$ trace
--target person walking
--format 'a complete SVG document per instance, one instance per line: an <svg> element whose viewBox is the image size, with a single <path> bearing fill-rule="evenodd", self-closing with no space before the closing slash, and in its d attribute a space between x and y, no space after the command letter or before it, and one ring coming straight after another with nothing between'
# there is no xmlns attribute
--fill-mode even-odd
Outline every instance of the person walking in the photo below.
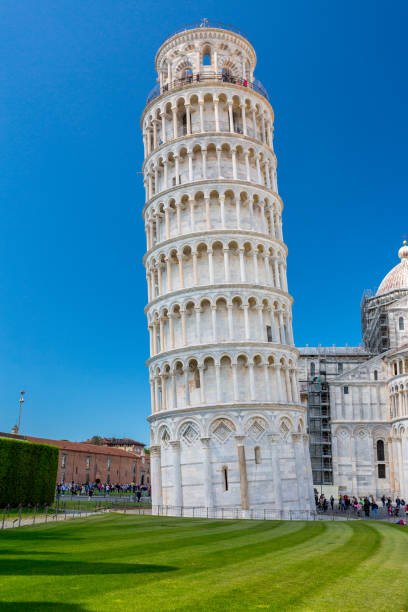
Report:
<svg viewBox="0 0 408 612"><path fill-rule="evenodd" d="M363 503L363 511L364 509L365 518L367 518L368 520L370 513L370 503L368 498L366 497L365 496Z"/></svg>
<svg viewBox="0 0 408 612"><path fill-rule="evenodd" d="M334 498L332 494L330 497L330 504L332 512L333 512L334 508Z"/></svg>
<svg viewBox="0 0 408 612"><path fill-rule="evenodd" d="M372 511L374 515L375 520L378 520L378 506L376 502L374 501L372 505Z"/></svg>

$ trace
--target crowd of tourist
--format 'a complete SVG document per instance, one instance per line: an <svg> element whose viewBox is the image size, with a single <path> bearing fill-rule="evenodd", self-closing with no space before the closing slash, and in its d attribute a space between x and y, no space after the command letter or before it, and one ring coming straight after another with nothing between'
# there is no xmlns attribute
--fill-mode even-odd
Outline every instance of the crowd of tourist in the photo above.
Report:
<svg viewBox="0 0 408 612"><path fill-rule="evenodd" d="M370 495L364 497L360 497L344 495L340 495L336 503L336 501L332 494L328 500L323 493L319 496L315 491L315 497L316 507L319 512L325 513L329 511L342 513L351 512L356 516L368 518L371 516L378 520L379 506L374 496ZM382 508L386 509L386 511L389 517L400 517L408 515L408 503L403 499L397 497L394 504L391 498L384 495L381 498Z"/></svg>
<svg viewBox="0 0 408 612"><path fill-rule="evenodd" d="M76 483L73 481L70 483L58 483L56 486L56 492L57 496L66 495L71 495L86 496L90 499L94 496L108 496L113 494L121 495L134 494L138 501L140 501L141 497L151 497L151 488L145 485L140 485L133 482L125 485L105 483L98 481L94 483Z"/></svg>

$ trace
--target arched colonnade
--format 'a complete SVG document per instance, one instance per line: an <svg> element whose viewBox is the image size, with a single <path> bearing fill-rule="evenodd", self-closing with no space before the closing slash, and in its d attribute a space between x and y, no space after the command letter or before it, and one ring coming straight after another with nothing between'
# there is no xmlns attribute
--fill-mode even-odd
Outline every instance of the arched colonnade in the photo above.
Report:
<svg viewBox="0 0 408 612"><path fill-rule="evenodd" d="M271 247L266 243L250 240L234 240L223 237L204 240L168 247L157 252L152 252L145 262L149 302L167 293L185 288L212 285L236 284L253 283L288 292L286 272L286 263L282 252Z"/></svg>
<svg viewBox="0 0 408 612"><path fill-rule="evenodd" d="M258 96L245 92L240 95L219 90L210 85L204 85L201 91L172 96L160 101L151 107L143 119L143 138L145 159L159 147L180 137L207 132L240 134L258 140L271 149L273 145L273 113L270 107L259 100ZM214 91L207 91L211 86Z"/></svg>
<svg viewBox="0 0 408 612"><path fill-rule="evenodd" d="M159 243L185 234L224 229L251 231L264 234L278 241L283 242L281 218L281 203L274 199L266 197L262 194L242 192L235 192L231 189L226 189L224 194L214 189L205 193L200 190L192 194L182 193L179 198L173 196L164 201L157 200L153 205L148 207L144 214L147 246L148 251Z"/></svg>
<svg viewBox="0 0 408 612"><path fill-rule="evenodd" d="M155 361L150 367L150 379L152 410L153 414L160 411L182 409L196 406L261 402L284 403L299 403L297 371L292 359L285 356L279 357L273 354L260 352L250 355L246 352L240 353L202 354L196 357L177 358L172 362L165 361L159 364Z"/></svg>
<svg viewBox="0 0 408 612"><path fill-rule="evenodd" d="M164 352L188 346L229 342L268 342L285 345L294 346L290 305L281 300L272 301L267 298L261 299L257 296L244 297L240 294L229 296L203 296L197 299L187 298L183 301L175 300L151 309L148 313L148 326L150 337L150 355L154 356Z"/></svg>

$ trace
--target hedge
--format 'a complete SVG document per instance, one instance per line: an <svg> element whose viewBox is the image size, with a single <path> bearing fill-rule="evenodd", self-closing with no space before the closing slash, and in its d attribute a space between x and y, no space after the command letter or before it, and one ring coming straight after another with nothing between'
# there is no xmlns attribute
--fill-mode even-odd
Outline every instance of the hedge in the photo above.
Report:
<svg viewBox="0 0 408 612"><path fill-rule="evenodd" d="M0 438L0 509L9 505L14 508L20 504L25 506L29 505L52 504L54 500L59 456L59 451L58 447L40 443L36 443L9 438Z"/></svg>

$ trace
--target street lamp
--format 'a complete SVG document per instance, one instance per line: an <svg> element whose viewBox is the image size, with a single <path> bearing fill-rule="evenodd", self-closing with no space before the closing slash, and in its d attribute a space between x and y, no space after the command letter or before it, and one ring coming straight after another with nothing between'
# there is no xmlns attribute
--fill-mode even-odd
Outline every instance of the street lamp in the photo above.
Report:
<svg viewBox="0 0 408 612"><path fill-rule="evenodd" d="M22 389L19 401L19 417L18 428L18 432L20 432L21 423L22 409L24 402L24 397L25 391L23 390Z"/></svg>

